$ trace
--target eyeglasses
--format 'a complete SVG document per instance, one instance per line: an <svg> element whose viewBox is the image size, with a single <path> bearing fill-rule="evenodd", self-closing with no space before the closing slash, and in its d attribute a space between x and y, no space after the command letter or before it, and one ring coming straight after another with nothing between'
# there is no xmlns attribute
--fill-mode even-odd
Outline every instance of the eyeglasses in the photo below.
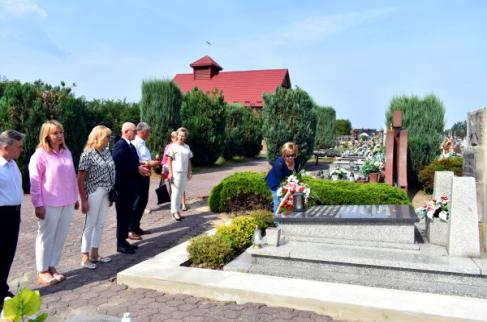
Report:
<svg viewBox="0 0 487 322"><path fill-rule="evenodd" d="M295 158L296 156L296 154L290 154L285 156L287 158Z"/></svg>

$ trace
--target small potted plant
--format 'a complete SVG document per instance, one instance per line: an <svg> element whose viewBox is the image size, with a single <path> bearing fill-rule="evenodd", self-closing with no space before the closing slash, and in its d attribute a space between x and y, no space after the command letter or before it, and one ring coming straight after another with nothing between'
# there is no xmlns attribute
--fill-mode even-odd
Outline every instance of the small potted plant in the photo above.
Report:
<svg viewBox="0 0 487 322"><path fill-rule="evenodd" d="M377 153L377 154L368 158L365 162L361 168L361 171L364 175L369 177L369 182L378 182L379 174L382 171L384 167L384 163L383 154L379 153Z"/></svg>

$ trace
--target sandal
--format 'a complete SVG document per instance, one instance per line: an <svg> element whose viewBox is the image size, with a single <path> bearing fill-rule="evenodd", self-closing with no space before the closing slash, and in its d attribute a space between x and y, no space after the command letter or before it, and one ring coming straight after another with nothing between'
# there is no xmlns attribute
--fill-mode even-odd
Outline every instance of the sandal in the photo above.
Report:
<svg viewBox="0 0 487 322"><path fill-rule="evenodd" d="M109 257L105 257L99 256L96 258L94 257L90 258L90 261L93 263L99 263L97 262L104 263L108 263L112 261L113 260Z"/></svg>
<svg viewBox="0 0 487 322"><path fill-rule="evenodd" d="M53 278L57 280L59 282L61 282L65 280L67 278L62 274L58 273L54 273L53 275L52 273Z"/></svg>
<svg viewBox="0 0 487 322"><path fill-rule="evenodd" d="M179 221L181 221L181 216L177 213L173 213L172 216L174 219L174 220Z"/></svg>
<svg viewBox="0 0 487 322"><path fill-rule="evenodd" d="M97 268L96 264L89 262L91 261L87 261L85 262L81 261L81 267L84 268L92 270Z"/></svg>
<svg viewBox="0 0 487 322"><path fill-rule="evenodd" d="M43 286L50 286L54 285L58 283L58 280L51 275L52 276L49 276L46 274L37 273L37 283Z"/></svg>

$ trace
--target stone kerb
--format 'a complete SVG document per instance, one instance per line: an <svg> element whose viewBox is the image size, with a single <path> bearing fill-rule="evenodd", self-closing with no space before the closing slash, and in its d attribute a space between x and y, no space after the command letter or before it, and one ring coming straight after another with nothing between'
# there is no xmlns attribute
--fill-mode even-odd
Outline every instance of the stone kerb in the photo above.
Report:
<svg viewBox="0 0 487 322"><path fill-rule="evenodd" d="M475 180L473 177L453 177L452 184L452 195L450 207L449 225L448 252L450 256L471 257L480 257L479 231L477 211L477 198Z"/></svg>

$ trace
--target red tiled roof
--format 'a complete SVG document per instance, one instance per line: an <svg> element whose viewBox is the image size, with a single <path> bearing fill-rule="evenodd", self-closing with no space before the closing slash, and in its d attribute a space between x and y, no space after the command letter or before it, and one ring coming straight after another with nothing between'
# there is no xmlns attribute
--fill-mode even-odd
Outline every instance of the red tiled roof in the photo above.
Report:
<svg viewBox="0 0 487 322"><path fill-rule="evenodd" d="M222 91L226 102L231 103L240 103L247 106L263 107L263 93L274 93L277 87L285 85L290 86L289 74L287 69L270 69L268 70L235 71L231 72L220 72L209 79L194 79L193 73L189 74L177 74L173 80L179 87L182 92L185 93L197 87L201 90L206 92L216 88ZM196 63L204 59L209 56L206 56L194 63Z"/></svg>
<svg viewBox="0 0 487 322"><path fill-rule="evenodd" d="M213 66L217 67L220 70L224 69L210 57L207 55L203 57L190 64L190 67L196 67Z"/></svg>

